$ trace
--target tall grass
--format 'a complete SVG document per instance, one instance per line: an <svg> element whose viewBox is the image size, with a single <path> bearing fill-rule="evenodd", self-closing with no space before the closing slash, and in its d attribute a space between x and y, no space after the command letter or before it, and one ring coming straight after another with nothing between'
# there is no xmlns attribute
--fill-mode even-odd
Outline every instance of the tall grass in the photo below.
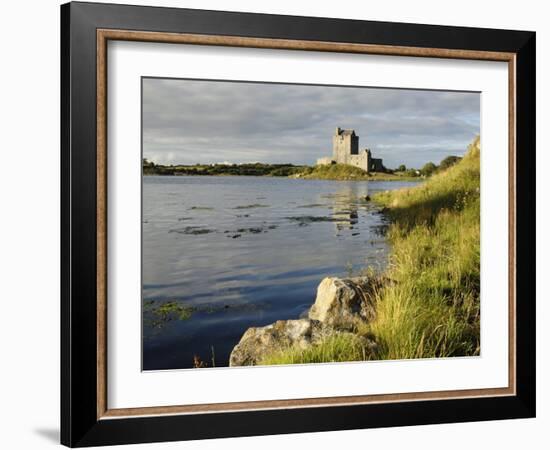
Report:
<svg viewBox="0 0 550 450"><path fill-rule="evenodd" d="M344 333L337 332L328 335L315 345L303 349L296 346L280 349L266 355L258 364L263 365L314 363L337 362L357 361L369 359L372 357L373 351L365 340L358 335L348 332Z"/></svg>
<svg viewBox="0 0 550 450"><path fill-rule="evenodd" d="M479 165L480 155L479 138L475 139L460 162L413 188L390 191L376 195L374 200L383 206L392 223L388 230L388 238L392 245L390 264L383 277L389 281L375 294L376 316L373 322L360 324L355 331L357 336L364 335L374 338L377 344L376 354L358 349L359 340L348 334L330 336L308 349L288 348L266 357L262 364L282 364L373 359L402 359L478 355L480 350L479 292L480 288L480 170Z"/></svg>
<svg viewBox="0 0 550 450"><path fill-rule="evenodd" d="M479 137L470 146L466 156L458 164L435 176L422 185L411 189L390 192L379 195L375 200L387 206L392 223L388 234L393 250L387 275L391 281L377 296L377 318L365 327L377 338L380 359L398 359L474 355L479 353L480 232L480 202Z"/></svg>

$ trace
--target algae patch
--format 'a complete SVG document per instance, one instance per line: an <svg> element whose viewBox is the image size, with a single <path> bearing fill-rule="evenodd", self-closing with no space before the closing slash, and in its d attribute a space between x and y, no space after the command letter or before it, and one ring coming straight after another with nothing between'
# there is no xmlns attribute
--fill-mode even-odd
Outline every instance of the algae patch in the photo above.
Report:
<svg viewBox="0 0 550 450"><path fill-rule="evenodd" d="M169 230L169 233L175 233L189 235L200 235L207 234L215 232L215 230L196 226L186 226L188 227L173 229Z"/></svg>
<svg viewBox="0 0 550 450"><path fill-rule="evenodd" d="M239 210L245 209L262 208L270 207L267 205L255 203L255 204L244 205L240 205L233 208L234 209Z"/></svg>

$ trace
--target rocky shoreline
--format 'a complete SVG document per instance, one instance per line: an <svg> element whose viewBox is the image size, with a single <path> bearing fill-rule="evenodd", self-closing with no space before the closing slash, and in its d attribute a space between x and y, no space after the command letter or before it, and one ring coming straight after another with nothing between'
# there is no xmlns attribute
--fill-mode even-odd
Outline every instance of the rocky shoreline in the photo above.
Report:
<svg viewBox="0 0 550 450"><path fill-rule="evenodd" d="M279 321L265 327L248 329L230 355L230 365L285 364L318 362L475 356L480 354L480 144L479 135L469 147L464 157L414 188L377 193L375 200L392 223L392 264L381 277L376 275L354 278L325 278L319 285L315 301L304 319Z"/></svg>
<svg viewBox="0 0 550 450"><path fill-rule="evenodd" d="M307 318L288 320L280 320L272 324L262 327L251 327L243 335L239 342L232 350L229 362L229 366L247 366L260 364L263 358L274 352L281 351L291 348L297 348L305 350L318 344L329 336L348 335L354 335L359 341L364 350L365 358L370 359L376 354L377 344L371 337L361 336L356 331L358 326L373 321L376 315L375 300L375 291L382 286L382 280L375 276L363 276L365 277L344 278L328 277L323 279L317 290L316 300L307 313Z"/></svg>

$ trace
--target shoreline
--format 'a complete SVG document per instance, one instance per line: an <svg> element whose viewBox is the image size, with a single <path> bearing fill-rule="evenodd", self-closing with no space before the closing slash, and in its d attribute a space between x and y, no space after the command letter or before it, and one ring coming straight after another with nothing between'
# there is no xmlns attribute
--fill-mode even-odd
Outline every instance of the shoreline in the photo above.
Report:
<svg viewBox="0 0 550 450"><path fill-rule="evenodd" d="M303 180L338 181L387 181L420 182L419 183L426 180L426 178L418 177L396 176L392 174L377 174L371 177L342 179L334 178L308 177L292 176L260 175L247 175L225 174L218 174L214 175L206 174L168 174L146 173L142 173L143 177L150 177L154 176L163 177L213 177L230 177L234 178L243 177L268 178Z"/></svg>
<svg viewBox="0 0 550 450"><path fill-rule="evenodd" d="M278 321L268 326L248 328L231 354L230 366L283 364L426 358L480 355L480 259L479 220L480 216L479 177L480 141L476 137L463 160L417 186L379 193L374 196L374 201L391 221L386 237L391 247L391 267L378 274L366 268L364 276L353 279L326 277L318 286L316 299L305 319Z"/></svg>
<svg viewBox="0 0 550 450"><path fill-rule="evenodd" d="M313 166L288 164L247 163L239 164L213 164L179 165L164 166L144 161L141 172L145 176L155 175L162 176L255 176L300 179L325 179L337 181L413 181L425 179L420 172L411 169L407 172L400 172L388 170L380 172L368 172L356 166L345 164L317 165Z"/></svg>

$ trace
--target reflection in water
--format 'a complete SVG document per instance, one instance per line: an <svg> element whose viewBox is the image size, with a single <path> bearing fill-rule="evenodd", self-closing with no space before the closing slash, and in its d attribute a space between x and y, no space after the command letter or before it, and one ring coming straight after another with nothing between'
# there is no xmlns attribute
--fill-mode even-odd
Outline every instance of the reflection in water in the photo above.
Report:
<svg viewBox="0 0 550 450"><path fill-rule="evenodd" d="M354 225L358 224L359 216L358 210L361 206L366 208L367 205L366 198L368 194L368 183L355 183L345 185L335 193L335 195L329 197L332 201L332 207L333 211L332 216L339 220L335 222L336 235L345 230L354 230ZM352 233L353 236L358 236L360 233L359 229L356 233Z"/></svg>
<svg viewBox="0 0 550 450"><path fill-rule="evenodd" d="M143 309L143 370L191 368L196 354L208 366L227 366L230 351L248 327L265 325L281 319L297 318L306 311L314 300L317 286L324 276L347 276L352 268L358 270L368 265L383 268L386 262L387 248L384 237L375 231L384 224L384 219L366 200L366 196L380 190L398 188L411 183L380 182L341 182L262 177L145 177L143 183Z"/></svg>

